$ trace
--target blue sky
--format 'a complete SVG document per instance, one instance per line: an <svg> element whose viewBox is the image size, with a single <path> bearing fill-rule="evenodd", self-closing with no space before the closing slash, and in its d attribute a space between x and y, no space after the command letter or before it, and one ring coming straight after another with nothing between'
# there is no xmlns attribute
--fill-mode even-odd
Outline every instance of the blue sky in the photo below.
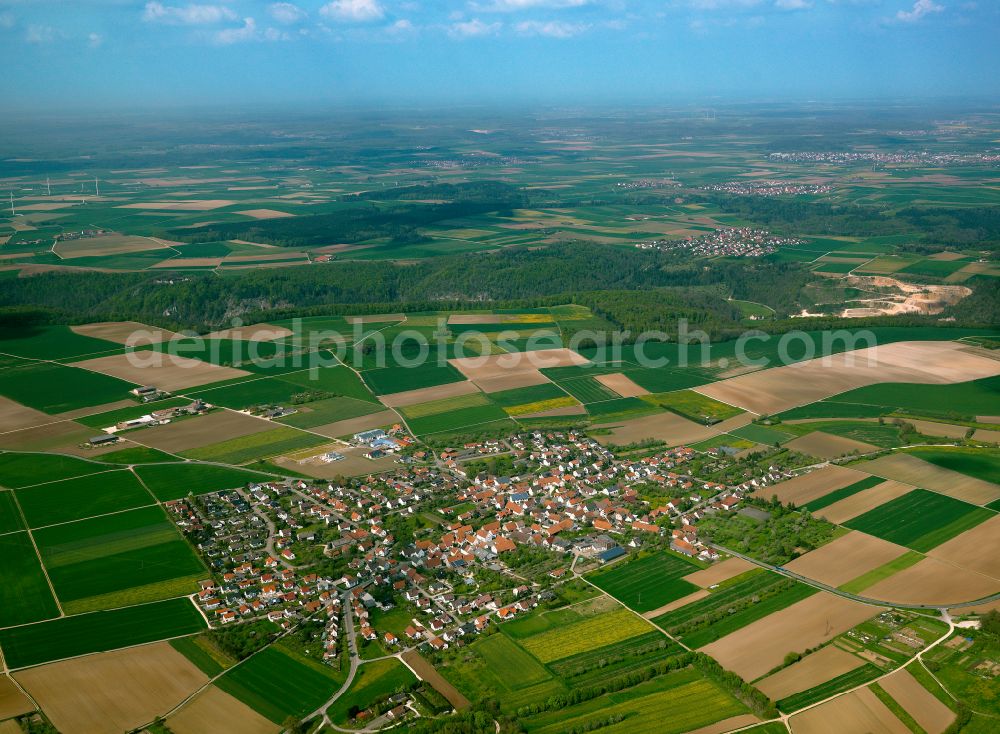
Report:
<svg viewBox="0 0 1000 734"><path fill-rule="evenodd" d="M965 95L991 97L1000 93L1000 4L997 0L511 0L196 0L0 0L0 88L7 107L17 109L226 104L457 104L499 102L575 104L614 102L666 103L683 99L781 98L816 99Z"/></svg>

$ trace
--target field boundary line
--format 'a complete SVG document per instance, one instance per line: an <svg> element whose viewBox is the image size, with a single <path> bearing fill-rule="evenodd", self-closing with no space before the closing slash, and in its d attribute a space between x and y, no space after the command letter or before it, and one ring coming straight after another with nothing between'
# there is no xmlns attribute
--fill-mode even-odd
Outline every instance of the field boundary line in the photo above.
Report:
<svg viewBox="0 0 1000 734"><path fill-rule="evenodd" d="M50 592L59 612L59 616L53 619L65 618L67 616L63 608L49 576L48 570L45 565L29 524L16 494L12 490L12 497L14 501L25 527L27 535L32 544L39 566L42 571L48 585ZM38 622L28 624L38 624L38 623L52 620L41 620ZM4 664L7 665L6 657L4 657ZM16 626L23 626L25 625L14 625Z"/></svg>

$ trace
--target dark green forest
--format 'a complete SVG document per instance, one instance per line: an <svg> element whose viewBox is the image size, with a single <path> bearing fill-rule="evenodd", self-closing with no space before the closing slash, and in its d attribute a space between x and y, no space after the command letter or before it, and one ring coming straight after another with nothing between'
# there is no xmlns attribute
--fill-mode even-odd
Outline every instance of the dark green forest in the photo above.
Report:
<svg viewBox="0 0 1000 734"><path fill-rule="evenodd" d="M301 315L496 307L527 307L574 303L585 305L618 328L636 333L650 329L673 332L680 318L718 338L736 334L746 326L728 297L762 302L777 310L776 320L752 322L755 327L777 332L795 328L827 328L845 324L860 328L869 324L993 326L1000 322L1000 297L993 278L970 279L974 294L948 310L944 317L887 317L868 319L787 319L795 311L798 292L813 277L801 264L742 259L715 261L710 268L673 253L616 248L581 242L558 244L535 250L518 249L443 257L407 265L384 262L342 262L276 270L256 270L224 277L214 274L124 273L44 273L28 278L7 279L0 293L0 307L9 326L26 319L25 308L38 318L65 323L104 320L138 320L175 329L190 328L205 331L226 325L236 316L250 322Z"/></svg>

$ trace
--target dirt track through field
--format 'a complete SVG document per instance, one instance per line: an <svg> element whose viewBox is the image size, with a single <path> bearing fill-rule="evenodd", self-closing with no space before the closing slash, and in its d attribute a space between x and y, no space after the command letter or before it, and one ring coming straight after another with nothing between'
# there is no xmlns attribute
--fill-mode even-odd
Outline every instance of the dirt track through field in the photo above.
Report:
<svg viewBox="0 0 1000 734"><path fill-rule="evenodd" d="M643 613L642 616L650 621L656 617L670 612L709 596L711 593L704 589L699 590L671 602L659 608Z"/></svg>
<svg viewBox="0 0 1000 734"><path fill-rule="evenodd" d="M436 386L378 396L380 401L386 406L392 408L404 407L421 403L465 395L478 392L477 386L469 381L459 381Z"/></svg>
<svg viewBox="0 0 1000 734"><path fill-rule="evenodd" d="M53 418L46 414L18 403L0 395L0 432L15 431L52 422Z"/></svg>
<svg viewBox="0 0 1000 734"><path fill-rule="evenodd" d="M844 695L792 717L789 721L792 734L911 734L909 729L866 687Z"/></svg>
<svg viewBox="0 0 1000 734"><path fill-rule="evenodd" d="M136 728L177 705L208 681L208 677L166 642L88 656L29 669L15 674L16 678L39 703L45 713L62 734L116 734Z"/></svg>
<svg viewBox="0 0 1000 734"><path fill-rule="evenodd" d="M831 644L826 646L788 667L757 682L755 686L773 700L778 700L821 684L864 665L864 660Z"/></svg>
<svg viewBox="0 0 1000 734"><path fill-rule="evenodd" d="M917 681L908 670L902 669L881 680L878 684L929 734L941 734L955 718L955 714Z"/></svg>
<svg viewBox="0 0 1000 734"><path fill-rule="evenodd" d="M928 556L911 567L902 570L863 591L864 596L892 603L921 604L946 607L953 604L977 600L1000 592L1000 581L965 568Z"/></svg>
<svg viewBox="0 0 1000 734"><path fill-rule="evenodd" d="M410 650L402 654L402 660L420 679L425 681L449 701L455 709L460 711L469 708L472 703L463 695L439 673L435 667L415 650Z"/></svg>
<svg viewBox="0 0 1000 734"><path fill-rule="evenodd" d="M755 680L781 664L789 652L801 652L826 642L880 612L881 608L862 604L827 592L819 592L803 600L752 623L700 649L715 658L727 669L737 673L746 680Z"/></svg>
<svg viewBox="0 0 1000 734"><path fill-rule="evenodd" d="M550 381L538 370L532 368L527 370L520 370L509 374L491 378L477 379L476 383L485 393L491 393L546 383Z"/></svg>
<svg viewBox="0 0 1000 734"><path fill-rule="evenodd" d="M879 449L874 445L820 431L815 431L783 444L785 447L808 455L826 459L831 459L854 452L861 454L869 453Z"/></svg>
<svg viewBox="0 0 1000 734"><path fill-rule="evenodd" d="M899 382L929 384L947 384L1000 375L1000 361L967 346L951 342L898 342L769 369L694 388L697 392L759 414L772 414L817 401L856 388L883 382Z"/></svg>
<svg viewBox="0 0 1000 734"><path fill-rule="evenodd" d="M707 568L690 574L682 578L687 581L705 589L756 568L755 564L738 557L732 557L716 563Z"/></svg>
<svg viewBox="0 0 1000 734"><path fill-rule="evenodd" d="M237 699L213 685L209 687L192 701L167 719L167 725L174 734L204 734L209 731L213 734L277 734L282 728L271 722Z"/></svg>
<svg viewBox="0 0 1000 734"><path fill-rule="evenodd" d="M965 475L936 465L905 453L894 453L865 463L859 467L871 473L885 478L908 483L975 504L983 505L1000 499L1000 485Z"/></svg>
<svg viewBox="0 0 1000 734"><path fill-rule="evenodd" d="M621 373L612 373L614 374L599 375L595 376L596 381L623 397L637 397L649 394L649 391L638 385L627 376Z"/></svg>
<svg viewBox="0 0 1000 734"><path fill-rule="evenodd" d="M752 725L761 721L757 717L751 714L743 714L719 721L712 724L689 731L687 734L720 734L744 727Z"/></svg>
<svg viewBox="0 0 1000 734"><path fill-rule="evenodd" d="M250 326L221 330L205 335L202 339L226 339L242 341L272 341L293 335L292 329L265 323L259 323Z"/></svg>
<svg viewBox="0 0 1000 734"><path fill-rule="evenodd" d="M991 577L1000 580L1000 514L988 520L929 551L927 555L956 564Z"/></svg>
<svg viewBox="0 0 1000 734"><path fill-rule="evenodd" d="M142 339L137 338L135 344L139 345L157 343L167 341L177 335L173 332L133 321L123 321L119 322L102 322L71 326L70 329L75 333L120 344L127 344L130 334L141 334Z"/></svg>
<svg viewBox="0 0 1000 734"><path fill-rule="evenodd" d="M34 711L35 707L31 702L17 687L7 674L0 675L0 720L10 718Z"/></svg>
<svg viewBox="0 0 1000 734"><path fill-rule="evenodd" d="M816 515L836 524L844 523L915 489L913 485L892 481L886 481L875 486L857 493L816 511Z"/></svg>
<svg viewBox="0 0 1000 734"><path fill-rule="evenodd" d="M448 361L470 380L479 381L500 377L517 372L531 372L539 369L588 364L588 360L581 355L569 349L561 348L557 349L545 349L528 352L515 352L485 357L472 357L452 359Z"/></svg>
<svg viewBox="0 0 1000 734"><path fill-rule="evenodd" d="M718 430L713 427L705 426L672 413L666 412L638 418L630 419L610 424L600 424L598 428L608 428L610 433L593 436L601 444L627 445L647 440L659 440L671 445L691 444L718 435Z"/></svg>
<svg viewBox="0 0 1000 734"><path fill-rule="evenodd" d="M137 385L150 385L171 392L250 375L251 373L238 369L210 364L200 360L148 351L102 357L76 362L71 365L118 378Z"/></svg>
<svg viewBox="0 0 1000 734"><path fill-rule="evenodd" d="M797 574L833 587L837 587L891 561L907 552L906 548L858 531L851 532L786 564L787 568Z"/></svg>
<svg viewBox="0 0 1000 734"><path fill-rule="evenodd" d="M856 470L838 466L830 465L759 490L756 495L769 499L776 495L782 504L792 503L801 506L837 490L865 479L868 475Z"/></svg>
<svg viewBox="0 0 1000 734"><path fill-rule="evenodd" d="M228 200L188 200L184 201L167 201L134 203L116 206L116 208L129 209L162 210L189 211L207 211L232 205L238 202Z"/></svg>

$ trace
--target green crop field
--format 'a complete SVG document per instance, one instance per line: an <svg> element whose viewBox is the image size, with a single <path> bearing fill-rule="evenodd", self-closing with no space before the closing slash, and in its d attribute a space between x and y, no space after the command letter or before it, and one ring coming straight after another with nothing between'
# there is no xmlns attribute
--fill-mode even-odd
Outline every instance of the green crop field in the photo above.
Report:
<svg viewBox="0 0 1000 734"><path fill-rule="evenodd" d="M326 367L320 367L300 372L283 375L281 379L298 385L306 390L321 390L340 397L345 397L374 402L374 397L359 376L353 371L345 366L337 365Z"/></svg>
<svg viewBox="0 0 1000 734"><path fill-rule="evenodd" d="M697 451L705 452L717 448L727 448L737 450L741 450L753 448L758 445L755 442L744 439L738 438L730 434L721 434L712 438L699 442L690 445L691 448Z"/></svg>
<svg viewBox="0 0 1000 734"><path fill-rule="evenodd" d="M935 260L925 259L909 265L896 272L911 274L924 275L940 278L944 278L969 264L968 260Z"/></svg>
<svg viewBox="0 0 1000 734"><path fill-rule="evenodd" d="M777 429L762 425L756 424L747 424L749 425L731 430L729 434L742 438L763 444L772 445L776 443L783 443L793 438L792 434Z"/></svg>
<svg viewBox="0 0 1000 734"><path fill-rule="evenodd" d="M0 551L4 560L0 567L0 627L30 623L59 616L59 610L52 595L30 538L26 532L17 532L0 536Z"/></svg>
<svg viewBox="0 0 1000 734"><path fill-rule="evenodd" d="M842 488L829 493L802 506L811 512L815 512L832 504L864 490L878 485L886 481L880 477L871 476Z"/></svg>
<svg viewBox="0 0 1000 734"><path fill-rule="evenodd" d="M378 403L351 397L334 397L301 405L293 406L297 412L281 418L277 422L294 427L308 429L335 422L370 414L384 410L384 406Z"/></svg>
<svg viewBox="0 0 1000 734"><path fill-rule="evenodd" d="M906 449L906 452L923 460L941 467L989 482L1000 484L1000 450L979 448L977 449L936 447Z"/></svg>
<svg viewBox="0 0 1000 734"><path fill-rule="evenodd" d="M191 463L174 463L145 466L135 469L138 476L160 502L178 499L191 494L198 495L245 486L250 483L268 481L274 478L270 475L233 468L211 465Z"/></svg>
<svg viewBox="0 0 1000 734"><path fill-rule="evenodd" d="M613 421L621 421L661 412L660 408L636 397L626 397L586 404L586 410L595 422L607 423Z"/></svg>
<svg viewBox="0 0 1000 734"><path fill-rule="evenodd" d="M691 420L701 423L721 421L742 414L743 410L700 394L691 390L680 391L644 396L643 399Z"/></svg>
<svg viewBox="0 0 1000 734"><path fill-rule="evenodd" d="M584 404L619 399L619 395L596 380L592 377L580 377L561 381L557 381L560 387Z"/></svg>
<svg viewBox="0 0 1000 734"><path fill-rule="evenodd" d="M480 406L461 409L420 418L408 419L407 422L414 434L418 436L441 432L451 431L466 427L470 428L498 420L507 418L507 414L500 407L493 404L488 404Z"/></svg>
<svg viewBox="0 0 1000 734"><path fill-rule="evenodd" d="M670 602L697 591L699 587L686 581L681 577L698 571L699 567L675 555L662 552L635 560L617 564L610 569L598 571L587 577L590 581L632 609L642 612L656 609Z"/></svg>
<svg viewBox="0 0 1000 734"><path fill-rule="evenodd" d="M731 303L739 308L745 317L749 317L753 316L766 318L771 317L775 314L773 309L765 305L750 301L730 300Z"/></svg>
<svg viewBox="0 0 1000 734"><path fill-rule="evenodd" d="M777 417L783 421L806 419L841 418L875 418L892 413L894 408L884 406L866 405L856 403L819 401L780 413Z"/></svg>
<svg viewBox="0 0 1000 734"><path fill-rule="evenodd" d="M194 359L221 366L235 367L253 372L266 373L278 373L303 369L312 363L310 355L278 342L225 339L215 339L193 338L152 345L154 350L174 353L181 357Z"/></svg>
<svg viewBox="0 0 1000 734"><path fill-rule="evenodd" d="M1000 415L1000 376L966 382L946 385L900 383L882 383L856 389L836 395L822 402L841 404L845 403L907 410L916 414L973 416L980 415Z"/></svg>
<svg viewBox="0 0 1000 734"><path fill-rule="evenodd" d="M225 659L225 654L218 650L212 650L212 644L202 635L189 636L172 640L168 643L208 676L213 678L224 671L228 666L219 661Z"/></svg>
<svg viewBox="0 0 1000 734"><path fill-rule="evenodd" d="M60 602L80 602L79 608L85 608L84 601L92 599L109 607L124 598L131 603L187 593L195 589L194 580L206 573L205 568L160 507L150 507L46 528L33 533L41 556ZM148 594L135 594L132 589L145 590ZM175 580L181 582L183 591L178 590Z"/></svg>
<svg viewBox="0 0 1000 734"><path fill-rule="evenodd" d="M48 362L8 368L0 371L0 394L25 405L50 414L54 414L118 401L129 397L129 392L136 385L116 378L78 368Z"/></svg>
<svg viewBox="0 0 1000 734"><path fill-rule="evenodd" d="M106 471L108 467L104 465L69 456L50 454L22 453L9 452L0 454L0 487L18 488Z"/></svg>
<svg viewBox="0 0 1000 734"><path fill-rule="evenodd" d="M456 369L449 364L441 366L434 363L428 363L420 366L411 368L403 367L389 367L367 370L361 374L366 383L376 395L389 394L462 381L466 378Z"/></svg>
<svg viewBox="0 0 1000 734"><path fill-rule="evenodd" d="M289 717L301 718L317 708L329 698L339 685L332 669L318 662L307 659L272 645L230 670L215 682L218 687L246 704L275 723L281 724Z"/></svg>
<svg viewBox="0 0 1000 734"><path fill-rule="evenodd" d="M553 629L521 640L521 646L543 663L547 663L577 654L597 646L608 645L649 632L651 627L646 622L624 608L589 617L557 629Z"/></svg>
<svg viewBox="0 0 1000 734"><path fill-rule="evenodd" d="M0 535L18 531L25 529L24 523L20 512L17 506L13 492L4 490L0 492Z"/></svg>
<svg viewBox="0 0 1000 734"><path fill-rule="evenodd" d="M817 591L814 587L781 577L775 573L753 571L721 586L707 597L655 618L653 622L693 649L702 647L728 634L808 597Z"/></svg>
<svg viewBox="0 0 1000 734"><path fill-rule="evenodd" d="M844 523L847 527L862 531L921 552L925 552L994 516L993 512L940 494L922 489L916 489Z"/></svg>
<svg viewBox="0 0 1000 734"><path fill-rule="evenodd" d="M836 677L824 683L780 700L776 703L781 712L789 712L797 710L818 702L842 692L855 688L882 675L883 671L869 662L860 667Z"/></svg>
<svg viewBox="0 0 1000 734"><path fill-rule="evenodd" d="M468 394L406 406L400 409L406 419L415 419L481 406L490 405L491 401L482 392L473 392Z"/></svg>
<svg viewBox="0 0 1000 734"><path fill-rule="evenodd" d="M0 643L8 666L13 669L91 653L104 651L187 635L204 630L207 626L202 616L189 599L183 598L116 610L71 616L31 625L0 630Z"/></svg>
<svg viewBox="0 0 1000 734"><path fill-rule="evenodd" d="M68 326L37 326L18 330L16 335L5 334L0 339L0 353L10 354L26 358L45 360L54 360L78 358L88 355L125 351L121 344L75 333Z"/></svg>
<svg viewBox="0 0 1000 734"><path fill-rule="evenodd" d="M376 700L407 688L416 681L415 675L399 661L393 658L363 664L360 668L347 693L332 704L328 711L331 720L341 725L347 723L351 706L356 706L362 710Z"/></svg>
<svg viewBox="0 0 1000 734"><path fill-rule="evenodd" d="M789 430L795 430L803 435L808 432L819 431L885 448L900 446L904 441L899 427L888 422L881 425L875 422L863 421L838 420L836 421L820 421L788 426Z"/></svg>
<svg viewBox="0 0 1000 734"><path fill-rule="evenodd" d="M667 393L679 390L684 390L711 382L712 378L698 368L685 368L663 367L661 368L644 368L626 369L622 372L639 386L653 394Z"/></svg>
<svg viewBox="0 0 1000 734"><path fill-rule="evenodd" d="M242 464L256 459L267 458L290 452L313 447L328 442L326 438L290 427L282 427L188 450L181 453L184 457L197 460L234 464Z"/></svg>
<svg viewBox="0 0 1000 734"><path fill-rule="evenodd" d="M17 498L29 527L36 528L153 504L154 500L131 471L118 470L99 473L16 490Z"/></svg>
<svg viewBox="0 0 1000 734"><path fill-rule="evenodd" d="M187 394L200 398L214 405L219 405L237 410L242 410L252 406L273 404L288 405L292 396L307 391L303 387L276 377L253 378L219 387L211 387L188 391Z"/></svg>
<svg viewBox="0 0 1000 734"><path fill-rule="evenodd" d="M489 398L497 404L503 407L512 407L558 398L566 397L566 393L553 383L545 383L537 385L490 393Z"/></svg>
<svg viewBox="0 0 1000 734"><path fill-rule="evenodd" d="M483 638L474 648L486 665L509 690L518 690L532 686L550 679L551 675L537 660L514 641L504 634L496 634Z"/></svg>
<svg viewBox="0 0 1000 734"><path fill-rule="evenodd" d="M683 653L683 647L666 637L660 631L653 631L646 634L631 638L609 645L601 646L548 664L547 667L562 680L575 688L587 687L613 676L617 676L645 667L662 660Z"/></svg>
<svg viewBox="0 0 1000 734"><path fill-rule="evenodd" d="M611 734L679 734L695 730L719 720L746 713L746 708L711 681L699 677L696 671L686 669L655 678L632 687L575 705L528 717L523 723L531 734L556 734L560 732L575 731L595 720L615 721L599 730Z"/></svg>
<svg viewBox="0 0 1000 734"><path fill-rule="evenodd" d="M141 446L134 446L102 454L95 458L102 463L120 465L130 465L151 464L169 462L177 462L177 457L160 450Z"/></svg>

